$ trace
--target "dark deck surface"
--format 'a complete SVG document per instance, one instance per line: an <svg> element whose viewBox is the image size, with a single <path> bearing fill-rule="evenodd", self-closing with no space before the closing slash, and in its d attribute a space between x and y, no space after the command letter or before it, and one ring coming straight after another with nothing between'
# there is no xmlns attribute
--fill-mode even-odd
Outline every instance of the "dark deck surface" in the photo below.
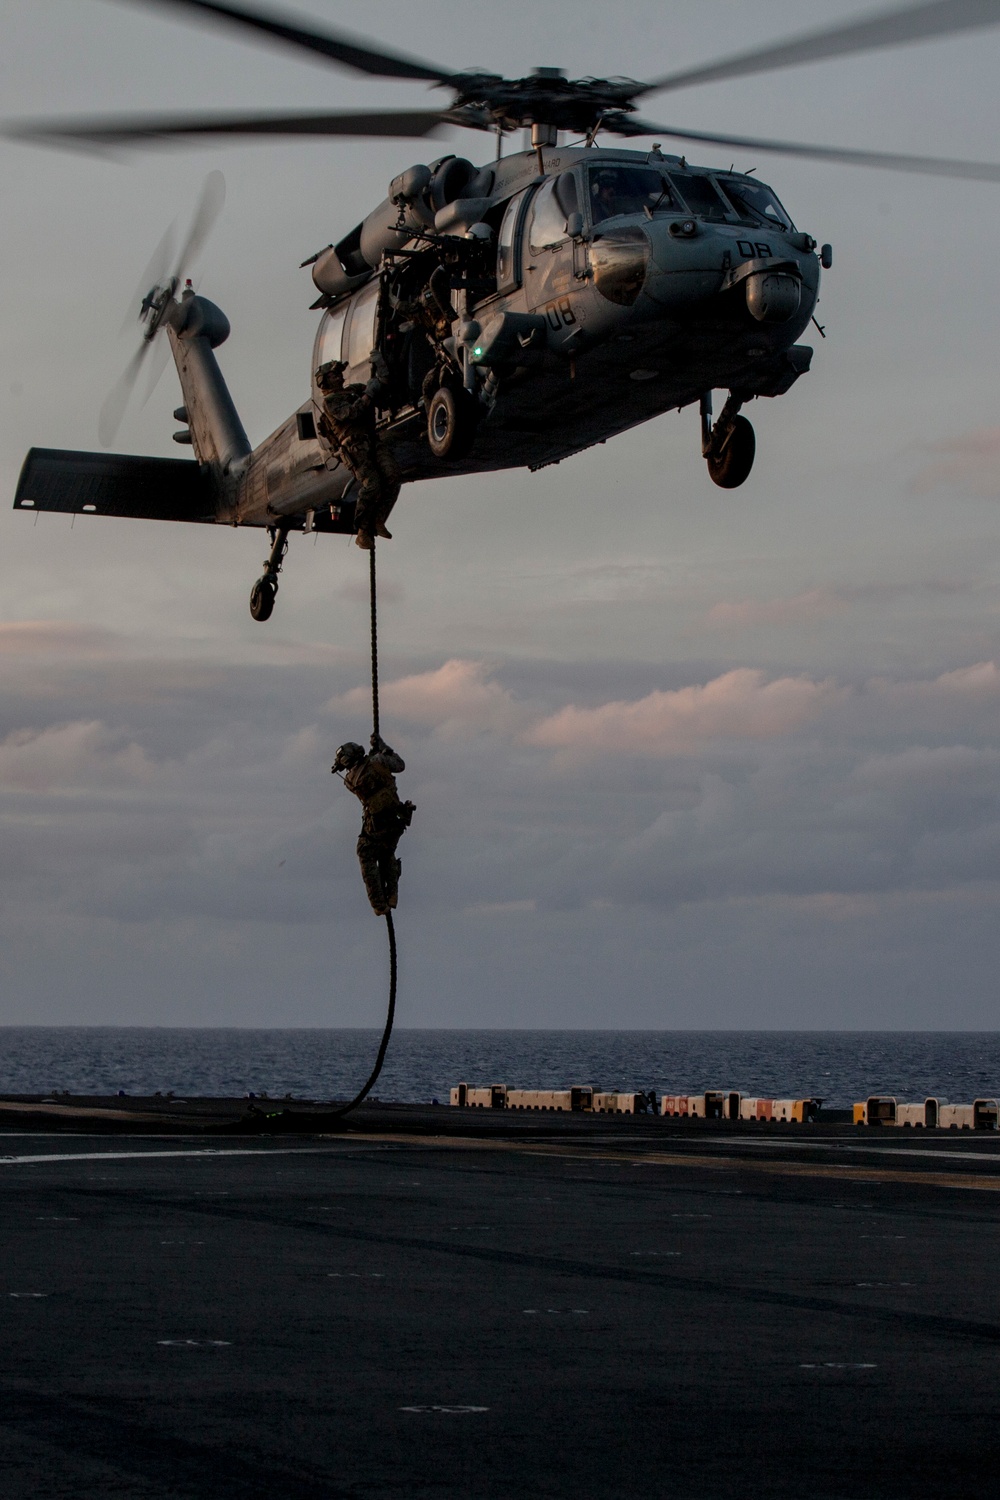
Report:
<svg viewBox="0 0 1000 1500"><path fill-rule="evenodd" d="M16 1109L0 1113L0 1292L3 1304L0 1416L0 1495L16 1500L273 1500L427 1496L495 1500L567 1497L860 1500L994 1493L1000 1450L998 1414L1000 1142L996 1136L856 1130L846 1126L736 1128L675 1122L372 1107L335 1137L211 1138L196 1134L80 1134L81 1117L49 1116L44 1131L26 1132ZM188 1104L190 1120L234 1118L244 1106ZM109 1106L142 1115L138 1101Z"/></svg>

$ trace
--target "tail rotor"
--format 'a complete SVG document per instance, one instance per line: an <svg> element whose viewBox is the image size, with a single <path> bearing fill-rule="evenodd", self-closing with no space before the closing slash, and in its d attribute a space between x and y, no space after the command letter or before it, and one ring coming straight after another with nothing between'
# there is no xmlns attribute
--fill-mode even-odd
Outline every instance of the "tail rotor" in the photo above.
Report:
<svg viewBox="0 0 1000 1500"><path fill-rule="evenodd" d="M202 250L225 202L225 182L222 172L214 171L205 180L188 234L175 260L173 250L175 233L173 225L167 230L156 249L133 299L123 329L132 326L136 317L145 325L140 345L102 405L98 426L99 441L103 447L110 447L114 442L143 367L149 368L149 375L144 403L150 398L167 362L167 346L155 338L165 320L188 268ZM151 350L155 350L152 361L146 364Z"/></svg>

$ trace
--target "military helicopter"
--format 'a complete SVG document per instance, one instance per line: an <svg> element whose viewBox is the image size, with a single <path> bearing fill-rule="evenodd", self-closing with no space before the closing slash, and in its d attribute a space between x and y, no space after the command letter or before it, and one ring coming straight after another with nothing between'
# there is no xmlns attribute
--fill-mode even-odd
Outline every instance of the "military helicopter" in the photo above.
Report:
<svg viewBox="0 0 1000 1500"><path fill-rule="evenodd" d="M101 441L112 443L132 384L154 340L168 339L182 388L175 441L193 446L194 461L32 449L19 479L14 508L266 527L273 547L250 597L254 619L270 617L290 532L354 532L355 478L322 434L315 371L329 361L345 360L347 381L365 383L378 368L378 420L408 480L556 463L669 410L699 406L702 453L714 483L732 489L747 479L756 453L753 428L740 409L756 398L781 396L809 368L813 350L798 341L813 317L822 268L832 265L832 250L796 227L774 191L752 174L693 165L682 155L598 144L598 136L665 139L1000 183L1000 166L686 131L640 119L636 102L650 94L1000 23L1000 0L926 0L644 83L622 78L573 80L551 67L514 80L483 72L455 72L274 12L200 0L142 0L242 28L371 76L426 82L453 92L452 102L441 109L39 122L8 127L15 139L107 147L166 138L429 136L448 126L494 133L496 157L483 166L451 153L402 171L363 222L308 259L321 316L310 363L311 389L296 412L256 448L248 440L214 354L231 331L222 310L184 282L183 269L220 206L221 178L209 177L189 238L171 275L158 264L139 303L144 342L102 411ZM505 136L530 129L530 147L503 155ZM729 392L717 421L711 409L714 390Z"/></svg>

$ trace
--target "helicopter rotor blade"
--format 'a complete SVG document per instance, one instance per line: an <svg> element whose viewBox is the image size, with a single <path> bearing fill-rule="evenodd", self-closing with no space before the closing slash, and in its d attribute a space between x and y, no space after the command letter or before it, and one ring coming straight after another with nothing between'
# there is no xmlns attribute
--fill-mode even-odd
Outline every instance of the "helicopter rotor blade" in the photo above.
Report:
<svg viewBox="0 0 1000 1500"><path fill-rule="evenodd" d="M159 382L168 366L170 357L170 346L165 336L160 335L145 346L152 349L146 381L145 393L140 404L145 407L153 395Z"/></svg>
<svg viewBox="0 0 1000 1500"><path fill-rule="evenodd" d="M178 256L174 278L178 284L182 281L185 271L203 247L225 203L226 191L225 180L222 171L214 170L206 177L189 232Z"/></svg>
<svg viewBox="0 0 1000 1500"><path fill-rule="evenodd" d="M112 119L47 121L15 125L3 129L6 136L40 144L112 147L185 137L223 138L228 136L289 137L383 137L422 138L449 121L448 116L440 111L401 110L395 111L348 111L265 115L128 117Z"/></svg>
<svg viewBox="0 0 1000 1500"><path fill-rule="evenodd" d="M143 340L104 402L99 415L98 434L101 445L106 448L112 445L120 427L133 390L140 374L151 344Z"/></svg>
<svg viewBox="0 0 1000 1500"><path fill-rule="evenodd" d="M143 301L152 287L162 284L170 274L175 234L175 225L170 225L153 254L135 290L121 327L119 336L132 331L136 322L140 319Z"/></svg>
<svg viewBox="0 0 1000 1500"><path fill-rule="evenodd" d="M1000 0L925 0L921 3L892 8L844 25L833 27L668 75L641 86L635 96L765 72L781 68L894 46L1000 24Z"/></svg>
<svg viewBox="0 0 1000 1500"><path fill-rule="evenodd" d="M199 12L204 15L263 33L298 49L317 54L343 66L372 76L442 83L447 82L452 75L437 65L389 51L364 39L337 32L317 29L308 23L290 24L290 19L278 12L204 0L141 0L147 5Z"/></svg>
<svg viewBox="0 0 1000 1500"><path fill-rule="evenodd" d="M624 116L615 134L660 135L677 140L766 152L833 163L969 180L1000 183L1000 164L953 159L906 155L772 140L750 137L680 130L643 121L631 116Z"/></svg>

